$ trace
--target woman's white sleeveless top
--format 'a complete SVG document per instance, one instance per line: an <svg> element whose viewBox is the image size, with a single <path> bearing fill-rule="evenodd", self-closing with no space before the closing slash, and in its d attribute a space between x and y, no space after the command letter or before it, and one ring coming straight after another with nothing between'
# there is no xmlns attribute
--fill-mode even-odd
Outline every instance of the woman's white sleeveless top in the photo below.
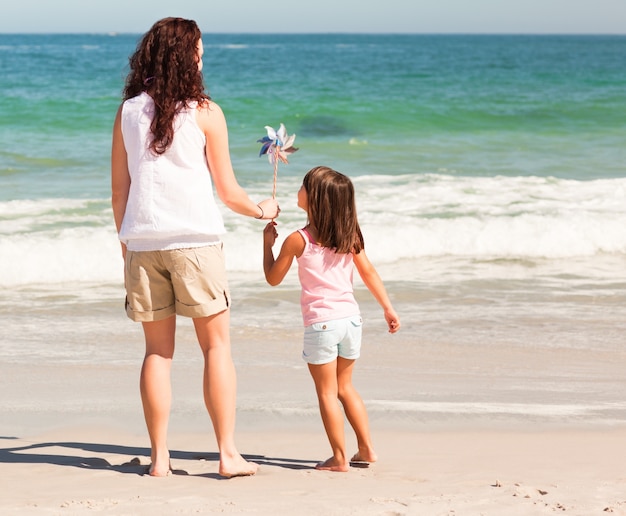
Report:
<svg viewBox="0 0 626 516"><path fill-rule="evenodd" d="M131 182L128 201L119 236L131 251L161 250L196 247L218 243L225 230L222 217L214 197L211 178L205 151L206 139L196 120L196 103L184 110L176 117L172 145L161 155L154 154L149 148L151 137L150 125L153 117L154 105L152 98L145 92L124 102L121 117L121 126L124 144L127 154Z"/></svg>

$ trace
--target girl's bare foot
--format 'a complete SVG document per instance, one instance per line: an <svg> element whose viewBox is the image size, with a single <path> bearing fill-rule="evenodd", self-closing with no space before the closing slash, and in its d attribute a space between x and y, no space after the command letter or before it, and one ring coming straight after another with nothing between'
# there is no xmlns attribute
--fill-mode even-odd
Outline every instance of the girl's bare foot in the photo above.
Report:
<svg viewBox="0 0 626 516"><path fill-rule="evenodd" d="M338 460L334 456L325 461L317 464L314 468L318 470L323 470L337 472L346 472L350 470L347 464Z"/></svg>
<svg viewBox="0 0 626 516"><path fill-rule="evenodd" d="M249 462L239 455L235 457L229 458L220 457L219 475L228 478L240 476L250 476L255 474L258 469L258 465L255 463Z"/></svg>
<svg viewBox="0 0 626 516"><path fill-rule="evenodd" d="M377 461L377 456L373 449L364 449L360 450L351 458L350 463L361 464L368 464L373 463Z"/></svg>

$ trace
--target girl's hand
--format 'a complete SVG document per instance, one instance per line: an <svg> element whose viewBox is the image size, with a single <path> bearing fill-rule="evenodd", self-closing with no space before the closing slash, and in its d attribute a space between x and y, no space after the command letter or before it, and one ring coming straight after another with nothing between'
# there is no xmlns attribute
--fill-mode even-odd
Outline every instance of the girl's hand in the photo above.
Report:
<svg viewBox="0 0 626 516"><path fill-rule="evenodd" d="M272 247L277 239L278 234L276 228L276 222L272 221L265 226L263 233L264 243L267 246Z"/></svg>
<svg viewBox="0 0 626 516"><path fill-rule="evenodd" d="M385 311L384 315L386 321L388 325L389 333L395 333L399 330L401 325L400 320L398 316L393 309Z"/></svg>

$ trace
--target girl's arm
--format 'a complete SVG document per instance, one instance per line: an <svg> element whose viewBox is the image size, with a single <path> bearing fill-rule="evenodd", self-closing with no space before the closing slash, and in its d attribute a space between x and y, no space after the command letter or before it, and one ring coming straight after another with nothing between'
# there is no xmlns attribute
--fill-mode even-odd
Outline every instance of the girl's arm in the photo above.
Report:
<svg viewBox="0 0 626 516"><path fill-rule="evenodd" d="M279 215L278 202L274 199L266 199L257 205L249 197L245 191L237 182L231 162L228 140L228 132L225 117L220 107L213 102L209 102L204 106L199 107L196 111L197 123L206 136L206 154L209 167L218 196L228 208L239 214L262 219L274 219Z"/></svg>
<svg viewBox="0 0 626 516"><path fill-rule="evenodd" d="M361 278L366 286L373 295L384 311L384 316L387 323L390 333L396 333L400 328L400 320L392 305L382 281L378 273L367 257L363 249L357 254L353 254L354 263Z"/></svg>
<svg viewBox="0 0 626 516"><path fill-rule="evenodd" d="M111 159L111 176L112 206L115 222L118 233L120 231L126 208L128 199L131 181L127 161L127 155L123 140L121 129L121 105L116 115L113 129ZM122 249L122 255L125 259L126 249L125 244L121 243Z"/></svg>
<svg viewBox="0 0 626 516"><path fill-rule="evenodd" d="M279 254L275 260L272 248L278 235L275 228L276 222L271 222L266 225L264 231L263 264L266 280L272 287L280 284L291 267L294 257L299 257L304 250L305 243L303 237L297 232L290 234L284 241Z"/></svg>

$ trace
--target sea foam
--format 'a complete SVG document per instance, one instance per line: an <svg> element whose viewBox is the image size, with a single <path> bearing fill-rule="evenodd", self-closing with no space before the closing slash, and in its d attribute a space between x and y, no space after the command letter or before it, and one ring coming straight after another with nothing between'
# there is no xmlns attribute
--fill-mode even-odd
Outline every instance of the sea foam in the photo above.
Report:
<svg viewBox="0 0 626 516"><path fill-rule="evenodd" d="M426 258L497 259L560 259L611 254L626 255L626 179L608 179L584 181L531 177L459 177L441 174L394 176L354 176L360 222L365 237L368 256L376 264L398 264ZM43 199L0 203L0 264L0 286L39 283L59 283L71 281L120 282L122 276L121 255L115 232L109 199ZM222 207L227 233L224 237L228 268L234 272L260 271L262 262L262 229L266 223L235 214ZM279 200L282 211L277 223L279 237L274 249L276 254L288 234L306 224L306 216L295 203L299 179L282 178Z"/></svg>

